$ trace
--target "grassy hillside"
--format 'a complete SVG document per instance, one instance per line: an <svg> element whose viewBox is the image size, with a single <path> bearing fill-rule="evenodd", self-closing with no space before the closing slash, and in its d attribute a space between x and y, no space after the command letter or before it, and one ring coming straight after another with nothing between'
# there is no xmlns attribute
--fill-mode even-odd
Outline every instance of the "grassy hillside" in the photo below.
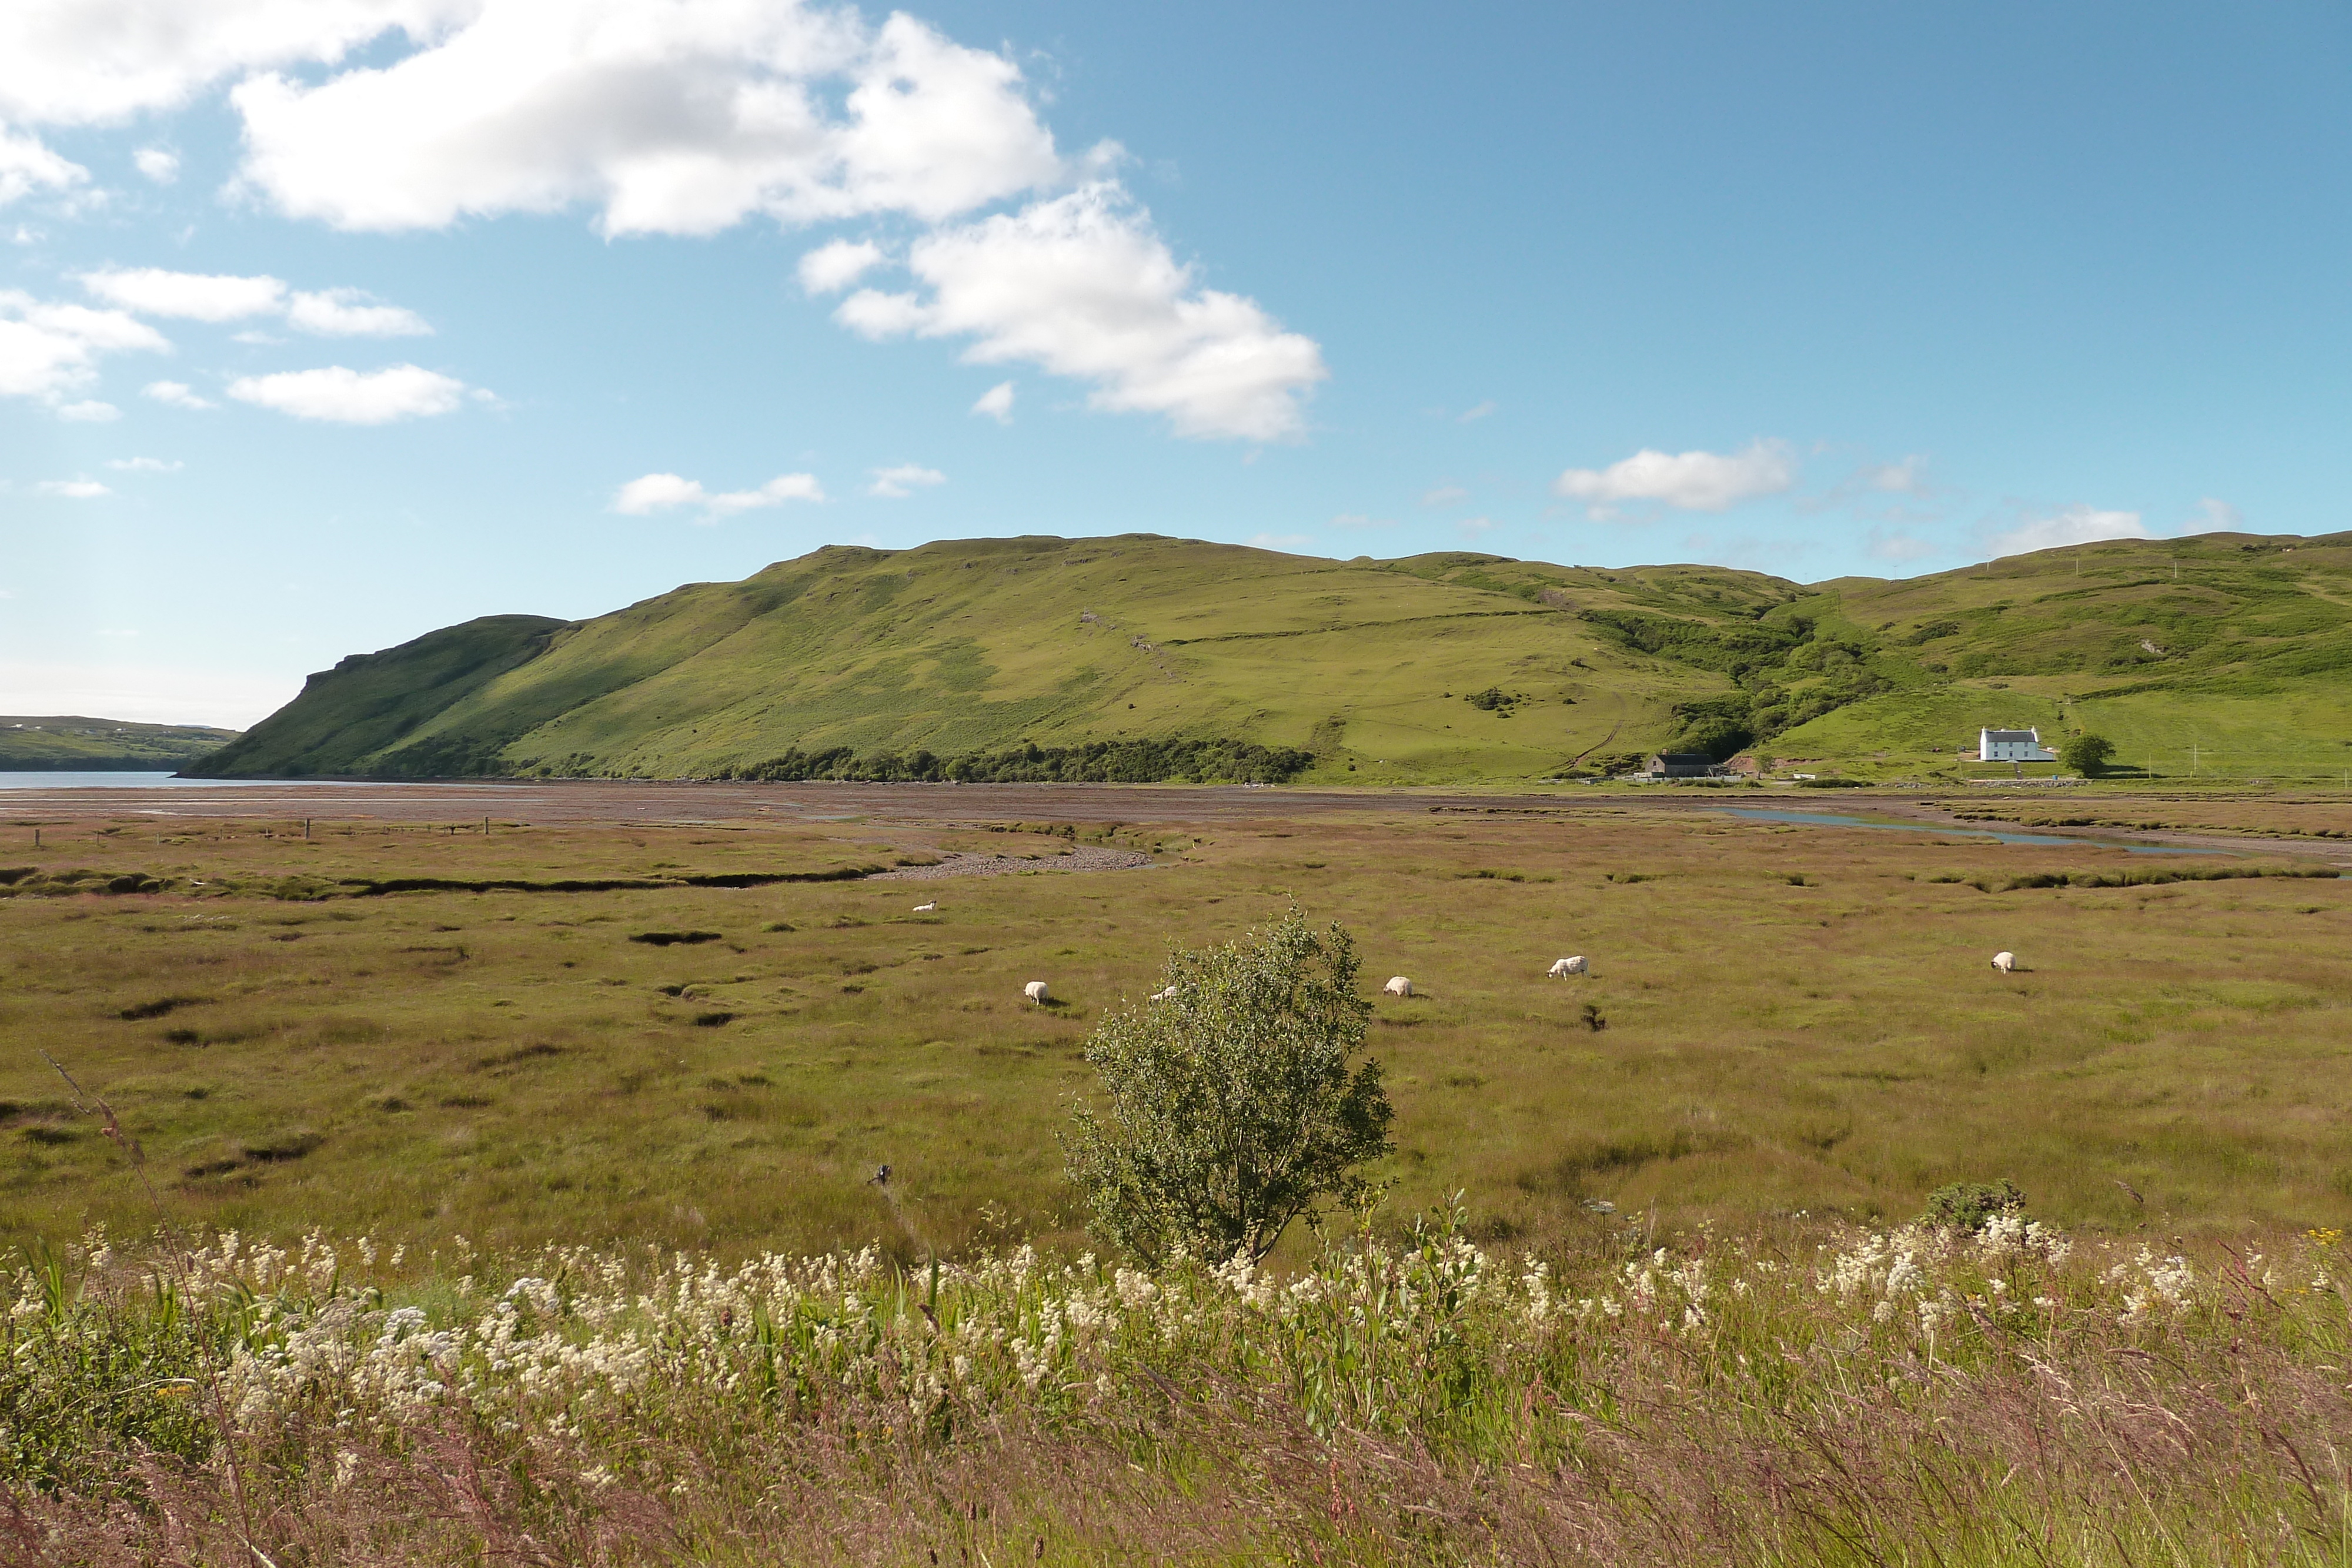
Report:
<svg viewBox="0 0 2352 1568"><path fill-rule="evenodd" d="M1972 744L1978 724L2038 724L2045 736L2088 728L2116 741L2119 763L2168 775L2338 777L2352 762L2352 533L2310 538L2218 534L2169 541L2116 541L2048 551L1906 581L1846 580L1818 585L1802 607L1819 619L1821 644L1843 648L1888 689L1780 736L1775 748L1790 754L1861 759L1882 750L1899 767L1951 767L1954 749Z"/></svg>
<svg viewBox="0 0 2352 1568"><path fill-rule="evenodd" d="M1985 723L2098 728L2119 742L2124 763L2203 770L2320 773L2352 761L2352 537L2126 541L2046 552L1902 582L1845 579L1808 588L1761 574L1696 566L1580 570L1466 553L1340 562L1145 535L940 542L901 552L831 546L735 583L693 585L583 623L501 616L447 629L314 677L298 700L205 764L216 775L1222 778L1394 783L1541 778L1596 768L1659 746L1826 759L1863 773L1964 773L1954 756Z"/></svg>
<svg viewBox="0 0 2352 1568"><path fill-rule="evenodd" d="M0 716L0 771L88 771L176 770L237 738L237 731L203 727L154 725L76 716Z"/></svg>

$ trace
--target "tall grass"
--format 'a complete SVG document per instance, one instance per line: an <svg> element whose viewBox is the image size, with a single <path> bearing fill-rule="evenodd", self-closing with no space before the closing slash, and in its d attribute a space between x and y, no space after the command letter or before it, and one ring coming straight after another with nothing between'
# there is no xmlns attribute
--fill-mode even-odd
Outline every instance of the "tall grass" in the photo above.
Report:
<svg viewBox="0 0 2352 1568"><path fill-rule="evenodd" d="M57 1563L836 1562L1250 1561L1858 1563L2341 1563L2352 1560L2352 1404L2340 1233L2320 1229L2262 1250L2179 1254L2131 1242L2077 1240L2006 1215L1978 1234L1784 1225L1742 1235L1601 1230L1550 1258L1488 1253L1439 1212L1397 1240L1333 1237L1290 1275L1193 1259L1147 1275L1091 1257L1051 1260L1027 1247L908 1270L875 1252L748 1260L561 1246L496 1260L457 1244L425 1261L317 1235L287 1250L226 1235L179 1258L119 1251L100 1237L18 1271L0 1381L0 1467L24 1548Z"/></svg>

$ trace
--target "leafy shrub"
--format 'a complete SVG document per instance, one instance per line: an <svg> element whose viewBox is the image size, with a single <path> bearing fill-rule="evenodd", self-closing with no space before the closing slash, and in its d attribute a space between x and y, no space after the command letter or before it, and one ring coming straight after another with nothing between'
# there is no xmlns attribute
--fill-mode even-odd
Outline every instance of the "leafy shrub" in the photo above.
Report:
<svg viewBox="0 0 2352 1568"><path fill-rule="evenodd" d="M1336 923L1318 936L1294 908L1274 930L1245 943L1171 956L1163 980L1174 994L1111 1014L1085 1047L1108 1101L1101 1113L1082 1106L1063 1143L1071 1178L1086 1193L1102 1234L1139 1258L1157 1262L1181 1248L1209 1258L1265 1257L1293 1220L1326 1201L1362 1204L1375 1190L1355 1167L1389 1152L1391 1112L1377 1061L1349 1061L1362 1045L1372 1008L1357 991L1359 963L1347 930Z"/></svg>
<svg viewBox="0 0 2352 1568"><path fill-rule="evenodd" d="M1918 1223L1969 1232L1981 1231L1991 1218L2021 1211L2026 1202L2025 1195L2008 1178L1991 1184L1963 1182L1950 1183L1931 1192Z"/></svg>

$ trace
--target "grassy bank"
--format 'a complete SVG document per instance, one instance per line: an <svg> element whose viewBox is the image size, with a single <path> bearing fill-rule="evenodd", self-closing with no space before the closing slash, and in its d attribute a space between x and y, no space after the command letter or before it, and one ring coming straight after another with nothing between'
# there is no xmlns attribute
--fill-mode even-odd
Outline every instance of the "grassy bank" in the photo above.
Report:
<svg viewBox="0 0 2352 1568"><path fill-rule="evenodd" d="M527 1258L480 1258L456 1242L425 1260L370 1241L310 1238L291 1252L226 1237L189 1253L89 1247L19 1271L0 1377L0 1459L17 1549L63 1565L178 1561L416 1563L497 1560L610 1563L1237 1562L1936 1564L2341 1563L2352 1556L2347 1292L2339 1232L2181 1250L2165 1239L2079 1240L2012 1218L1976 1234L1783 1223L1748 1232L1663 1234L1601 1217L1538 1256L1487 1252L1441 1213L1392 1240L1340 1237L1282 1275L1185 1261L1153 1275L1016 1249L930 1270L899 1270L877 1253L744 1260L558 1246Z"/></svg>

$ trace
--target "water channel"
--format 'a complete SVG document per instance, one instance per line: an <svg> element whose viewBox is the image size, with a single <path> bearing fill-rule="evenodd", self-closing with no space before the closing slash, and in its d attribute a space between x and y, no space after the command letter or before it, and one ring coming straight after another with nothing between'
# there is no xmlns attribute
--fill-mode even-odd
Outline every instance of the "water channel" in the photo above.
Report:
<svg viewBox="0 0 2352 1568"><path fill-rule="evenodd" d="M1822 812L1723 808L1725 813L1745 819L1801 825L1931 832L1946 836L1985 839L2006 844L2088 847L2122 850L2137 853L2184 855L2225 855L2235 852L2217 849L2121 843L2112 841L2020 833L1930 824L1874 821L1857 817Z"/></svg>

